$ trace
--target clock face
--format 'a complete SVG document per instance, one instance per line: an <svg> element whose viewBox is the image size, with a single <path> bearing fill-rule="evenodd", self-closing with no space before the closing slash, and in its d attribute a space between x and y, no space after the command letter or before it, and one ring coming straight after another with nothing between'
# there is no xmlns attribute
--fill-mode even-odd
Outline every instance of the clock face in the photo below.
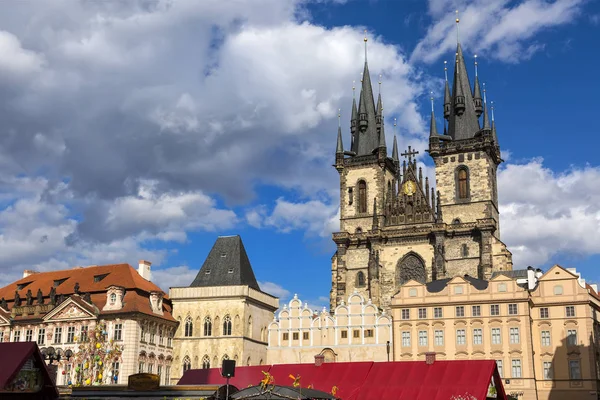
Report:
<svg viewBox="0 0 600 400"><path fill-rule="evenodd" d="M411 196L415 193L417 188L415 182L411 180L409 180L403 184L403 191L406 195Z"/></svg>

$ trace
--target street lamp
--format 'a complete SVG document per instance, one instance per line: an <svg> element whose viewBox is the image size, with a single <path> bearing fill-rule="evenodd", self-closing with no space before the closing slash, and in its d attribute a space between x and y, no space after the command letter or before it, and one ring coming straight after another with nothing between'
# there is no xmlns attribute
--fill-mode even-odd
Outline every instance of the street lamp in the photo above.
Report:
<svg viewBox="0 0 600 400"><path fill-rule="evenodd" d="M51 364L55 361L60 362L64 357L68 362L73 355L73 352L69 349L63 352L61 349L54 349L53 347L49 347L49 348L40 350L44 360L49 360L49 364Z"/></svg>

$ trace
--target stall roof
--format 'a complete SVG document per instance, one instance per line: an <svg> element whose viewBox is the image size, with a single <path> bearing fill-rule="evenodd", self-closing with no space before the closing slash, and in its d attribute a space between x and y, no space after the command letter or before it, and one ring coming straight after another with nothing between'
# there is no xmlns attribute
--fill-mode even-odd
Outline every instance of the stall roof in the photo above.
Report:
<svg viewBox="0 0 600 400"><path fill-rule="evenodd" d="M250 398L254 400L273 399L336 399L336 397L328 393L319 390L303 388L299 387L283 386L274 385L268 392L263 394L263 389L259 386L255 386L243 389L230 396L234 399L243 399Z"/></svg>
<svg viewBox="0 0 600 400"><path fill-rule="evenodd" d="M226 385L226 378L222 377L220 368L213 368L209 369L194 369L186 371L176 385L190 385L205 384ZM261 366L253 366L237 367L235 370L235 376L230 379L230 384L240 389L259 384L264 377L262 371L269 372L271 365L263 365Z"/></svg>
<svg viewBox="0 0 600 400"><path fill-rule="evenodd" d="M58 398L58 392L51 379L45 364L39 351L37 344L34 342L6 342L0 344L0 351L2 361L0 364L0 392L13 381L23 366L30 357L34 357L37 365L41 367L40 369L45 383L41 391L47 392L49 391Z"/></svg>

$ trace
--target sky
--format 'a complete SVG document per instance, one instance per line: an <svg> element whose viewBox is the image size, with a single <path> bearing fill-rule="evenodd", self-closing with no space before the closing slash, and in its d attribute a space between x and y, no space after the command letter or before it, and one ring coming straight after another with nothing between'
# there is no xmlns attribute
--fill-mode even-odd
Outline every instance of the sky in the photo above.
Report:
<svg viewBox="0 0 600 400"><path fill-rule="evenodd" d="M333 167L339 108L345 144L349 144L349 118L353 80L359 83L364 61L364 29L368 38L368 59L373 82L381 81L388 144L394 136L391 120L396 119L399 148L416 147L427 175L433 177L432 163L426 152L432 92L439 127L442 123L443 61L452 63L457 41L455 10L460 10L459 37L472 79L474 54L478 55L480 81L486 83L488 101L494 101L498 136L504 160L498 174L501 237L512 252L515 268L561 266L577 268L588 281L600 282L600 168L597 153L600 143L597 115L600 9L597 2L582 0L207 0L53 1L31 2L7 0L0 3L0 286L20 278L24 269L43 271L124 262L134 265L141 259L152 261L153 281L164 288L190 285L218 235L240 234L262 289L287 301L295 294L315 308L327 306L331 281L331 258L336 249L330 235L339 229L339 176Z"/></svg>

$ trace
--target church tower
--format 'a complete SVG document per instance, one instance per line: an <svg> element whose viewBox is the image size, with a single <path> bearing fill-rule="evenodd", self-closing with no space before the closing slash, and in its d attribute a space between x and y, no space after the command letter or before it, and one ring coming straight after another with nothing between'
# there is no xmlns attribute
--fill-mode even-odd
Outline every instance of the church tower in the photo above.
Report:
<svg viewBox="0 0 600 400"><path fill-rule="evenodd" d="M494 121L490 126L485 94L483 100L477 75L471 91L460 43L457 48L452 92L446 79L444 117L449 122L442 135L438 132L432 107L429 147L428 151L435 163L437 192L430 184L416 160L417 152L410 148L399 156L397 139L394 135L392 156L388 157L385 135L381 90L375 105L368 64L365 37L365 61L358 105L353 97L351 116L350 151L344 151L341 123L338 129L334 166L340 175L340 231L332 235L338 249L332 259L332 287L330 295L331 310L356 291L383 309L388 308L392 297L403 283L412 280L423 282L465 275L488 279L493 271L512 269L511 255L499 238L499 218L496 183L496 170L501 161ZM483 114L483 128L478 122Z"/></svg>

